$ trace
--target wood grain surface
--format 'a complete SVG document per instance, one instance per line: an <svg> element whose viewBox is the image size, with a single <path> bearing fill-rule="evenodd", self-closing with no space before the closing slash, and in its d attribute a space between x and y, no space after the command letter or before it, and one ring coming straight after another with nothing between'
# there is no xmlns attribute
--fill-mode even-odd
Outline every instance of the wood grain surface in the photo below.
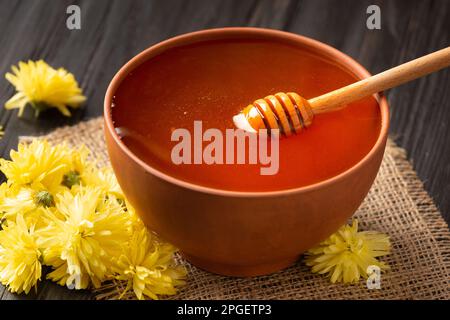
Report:
<svg viewBox="0 0 450 320"><path fill-rule="evenodd" d="M44 59L54 67L62 66L74 73L88 98L85 108L76 112L72 118L63 117L55 111L48 111L36 120L30 110L19 120L15 112L0 108L0 123L6 131L0 143L1 156L7 157L12 148L16 148L18 136L43 134L57 127L100 116L106 87L116 71L131 57L153 44L176 35L200 29L231 26L249 26L281 29L311 37L331 45L353 57L371 72L376 73L425 54L450 45L450 0L438 0L249 0L94 0L75 1L61 0L0 0L0 75L4 75L19 60ZM446 220L450 222L450 71L447 69L387 92L392 114L391 134L400 145L407 149L408 155L430 194L436 202ZM86 299L92 297L88 292L71 291L49 282L42 282L37 293L26 297L11 294L0 285L0 299ZM66 25L66 7L74 3L81 7L81 30L67 30ZM374 3L381 8L381 30L367 30L366 25L366 8ZM2 76L0 83L0 105L4 104L15 92Z"/></svg>

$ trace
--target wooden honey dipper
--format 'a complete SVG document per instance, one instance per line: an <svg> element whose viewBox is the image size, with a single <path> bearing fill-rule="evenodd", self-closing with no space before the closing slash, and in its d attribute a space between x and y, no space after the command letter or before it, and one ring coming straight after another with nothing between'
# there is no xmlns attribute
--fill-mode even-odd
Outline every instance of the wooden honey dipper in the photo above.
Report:
<svg viewBox="0 0 450 320"><path fill-rule="evenodd" d="M236 127L251 132L256 132L260 129L279 129L281 134L287 136L300 132L305 128L311 125L314 115L334 111L342 108L347 104L382 91L392 88L439 70L450 65L450 46L390 69L378 74L312 99L308 100L293 92L285 93L277 93L255 101L244 109L232 119Z"/></svg>

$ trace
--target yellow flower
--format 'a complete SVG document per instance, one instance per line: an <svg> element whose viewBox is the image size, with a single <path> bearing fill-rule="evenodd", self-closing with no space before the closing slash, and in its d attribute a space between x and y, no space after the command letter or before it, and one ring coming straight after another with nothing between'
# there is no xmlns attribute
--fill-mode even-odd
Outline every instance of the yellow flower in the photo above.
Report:
<svg viewBox="0 0 450 320"><path fill-rule="evenodd" d="M184 267L175 265L173 255L176 250L172 245L160 241L144 227L141 222L140 226L133 231L130 241L124 249L124 253L119 258L116 278L120 283L115 288L112 294L108 295L120 299L125 297L129 298L131 288L136 297L141 300L147 297L151 299L158 299L158 295L173 295L177 293L177 287L185 284L184 280L186 273Z"/></svg>
<svg viewBox="0 0 450 320"><path fill-rule="evenodd" d="M5 212L5 216L15 216L19 213L23 215L41 206L44 207L49 207L54 205L53 196L49 192L44 190L38 191L28 188L24 187L15 192L10 189L8 193L4 196L0 205L0 211Z"/></svg>
<svg viewBox="0 0 450 320"><path fill-rule="evenodd" d="M66 152L69 154L70 159L70 163L67 170L64 175L62 181L62 185L71 188L74 186L89 185L86 182L85 176L90 174L93 170L94 171L98 170L93 163L87 160L90 152L83 144L82 146L76 149L71 149Z"/></svg>
<svg viewBox="0 0 450 320"><path fill-rule="evenodd" d="M329 276L332 283L338 282L349 283L357 282L361 276L367 279L367 268L372 265L376 266L383 270L389 267L375 258L389 254L390 248L389 236L381 233L370 231L364 231L358 232L358 222L355 218L351 226L347 225L342 226L339 230L317 246L309 250L306 254L306 264L312 267L312 272L322 274Z"/></svg>
<svg viewBox="0 0 450 320"><path fill-rule="evenodd" d="M51 146L47 141L39 140L35 140L30 144L20 143L17 151L12 150L10 154L11 160L0 159L0 169L6 176L10 185L23 186L30 186L37 189L44 190L52 190L58 187L61 183L64 173L68 168L70 164L68 156L70 150L64 144L56 146Z"/></svg>
<svg viewBox="0 0 450 320"><path fill-rule="evenodd" d="M56 210L63 218L58 217L52 210L47 210L48 226L39 232L44 250L44 263L50 265L56 269L47 276L62 285L79 289L87 288L90 283L99 288L101 282L112 273L112 257L120 255L122 244L126 242L130 235L130 222L121 205L114 199L102 197L100 189L91 187L83 187L74 195L69 190L57 195Z"/></svg>
<svg viewBox="0 0 450 320"><path fill-rule="evenodd" d="M100 169L94 168L84 174L83 179L86 185L90 185L99 187L105 194L114 196L118 199L124 200L124 196L115 176L111 168L104 168Z"/></svg>
<svg viewBox="0 0 450 320"><path fill-rule="evenodd" d="M50 266L53 270L46 277L69 288L84 289L92 286L98 289L106 279L118 286L113 295L117 292L120 298L134 296L140 299L147 298L157 299L159 295L175 294L178 286L184 283L185 269L175 264L174 256L175 248L148 232L130 204L126 200L111 168L98 169L93 161L88 160L89 151L84 147L73 149L64 144L52 146L47 141L35 140L30 144L19 144L18 151L11 151L11 160L0 159L0 169L7 178L7 182L0 185L0 236L0 280L14 292L28 292L40 279L42 265Z"/></svg>
<svg viewBox="0 0 450 320"><path fill-rule="evenodd" d="M3 230L0 231L0 282L8 287L11 292L23 293L22 292L28 293L33 286L36 286L41 277L42 266L40 261L41 257L41 253L37 244L34 234L34 227L28 228L22 216L18 215L15 223L3 225Z"/></svg>
<svg viewBox="0 0 450 320"><path fill-rule="evenodd" d="M53 196L48 191L42 190L38 191L28 188L21 188L18 190L13 190L16 188L9 188L1 199L0 204L0 212L3 212L3 219L10 221L15 221L18 214L19 215L23 216L27 224L39 225L42 212L39 208L44 207L49 207L54 205Z"/></svg>
<svg viewBox="0 0 450 320"><path fill-rule="evenodd" d="M6 73L5 78L16 88L17 92L13 97L6 102L5 109L19 109L19 117L23 114L24 109L28 103L34 108L37 115L42 111L48 108L54 107L67 117L71 115L68 107L76 108L86 100L73 75L63 68L55 69L42 60L37 61L19 62L19 66L12 66L12 73Z"/></svg>
<svg viewBox="0 0 450 320"><path fill-rule="evenodd" d="M10 193L10 187L7 182L2 182L4 183L0 184L0 206L3 205L4 201L4 200ZM0 222L2 218L3 219L5 212L4 210L0 208Z"/></svg>

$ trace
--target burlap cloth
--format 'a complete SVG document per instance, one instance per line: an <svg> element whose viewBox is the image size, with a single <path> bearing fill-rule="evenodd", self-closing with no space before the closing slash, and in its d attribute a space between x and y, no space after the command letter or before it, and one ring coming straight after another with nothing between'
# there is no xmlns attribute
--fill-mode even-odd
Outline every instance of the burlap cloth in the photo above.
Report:
<svg viewBox="0 0 450 320"><path fill-rule="evenodd" d="M312 274L306 266L300 261L292 267L272 275L250 278L234 278L215 275L201 270L178 258L188 269L187 285L172 299L450 299L450 234L448 226L405 157L405 151L389 141L381 167L374 184L365 200L354 216L360 220L360 228L380 231L389 235L392 243L392 253L384 259L392 268L381 276L381 289L368 290L364 280L355 285L332 284L323 276ZM98 118L70 127L59 128L45 137L52 143L67 142L72 145L83 143L92 151L94 158L102 164L108 164L108 157L102 131L102 119Z"/></svg>

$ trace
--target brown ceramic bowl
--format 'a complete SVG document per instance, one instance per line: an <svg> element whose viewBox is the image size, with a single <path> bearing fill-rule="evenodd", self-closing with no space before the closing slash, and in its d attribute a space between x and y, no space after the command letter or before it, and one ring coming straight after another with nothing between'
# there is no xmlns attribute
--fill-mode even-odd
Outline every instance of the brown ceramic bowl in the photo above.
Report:
<svg viewBox="0 0 450 320"><path fill-rule="evenodd" d="M383 155L388 132L389 114L386 98L377 96L381 110L382 124L379 136L371 151L358 163L346 171L332 178L309 186L273 192L235 192L205 187L179 180L155 169L141 160L127 148L115 132L111 117L110 107L115 91L128 73L145 61L170 48L206 40L230 38L261 38L282 41L308 48L337 63L360 78L368 77L369 73L362 66L340 51L317 41L297 35L273 30L250 28L226 28L195 32L169 39L151 47L130 60L114 77L106 93L104 108L106 142L112 165L122 189L147 226L168 241L180 248L185 257L195 265L206 270L223 275L244 276L262 275L277 271L294 263L303 252L336 231L356 210L363 200L371 186L378 171Z"/></svg>

